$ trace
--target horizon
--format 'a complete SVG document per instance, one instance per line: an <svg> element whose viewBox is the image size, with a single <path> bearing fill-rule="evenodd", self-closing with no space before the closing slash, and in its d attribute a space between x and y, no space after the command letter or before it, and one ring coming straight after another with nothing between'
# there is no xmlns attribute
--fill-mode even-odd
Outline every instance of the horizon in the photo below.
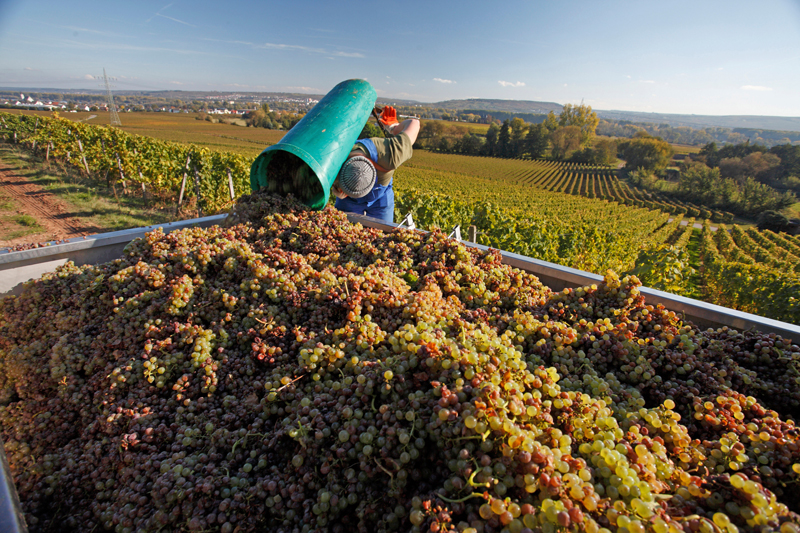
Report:
<svg viewBox="0 0 800 533"><path fill-rule="evenodd" d="M617 112L642 114L711 117L755 117L800 118L800 116L778 115L713 114L707 113L700 114L696 113L674 113L658 111L635 111L619 109L602 109L591 107L594 112ZM242 93L299 95L316 96L324 96L324 93L310 93L266 91L224 91L177 89L154 89L152 90L124 90L111 93L124 94L130 92L140 92L144 93L157 92L168 92L183 93L201 92L210 93L217 92L221 95ZM439 104L449 101L466 101L473 100L519 102L528 102L532 103L564 105L558 102L550 101L474 97L462 98L455 98L433 102L416 101L403 98L395 98L391 96L379 96L379 99L403 101L421 105L432 105ZM25 87L0 87L0 91L5 92L16 91L34 93L57 92L66 92L84 94L90 94L94 93L105 94L105 90L78 88L72 89ZM502 111L509 113L514 113L514 111Z"/></svg>
<svg viewBox="0 0 800 533"><path fill-rule="evenodd" d="M317 0L301 0L291 6L233 2L222 8L211 2L142 2L134 7L81 0L63 6L40 0L7 0L0 7L0 84L14 90L44 87L62 90L102 89L104 68L113 81L112 91L196 91L325 94L343 79L366 78L381 97L432 103L469 98L578 104L582 101L598 110L690 115L799 117L800 107L795 88L800 86L800 5L796 0L766 0L755 9L746 0L695 2L680 0L668 6L619 0L603 5L577 0L554 4L516 0L488 8L479 2L394 2L372 15L355 2L324 3Z"/></svg>

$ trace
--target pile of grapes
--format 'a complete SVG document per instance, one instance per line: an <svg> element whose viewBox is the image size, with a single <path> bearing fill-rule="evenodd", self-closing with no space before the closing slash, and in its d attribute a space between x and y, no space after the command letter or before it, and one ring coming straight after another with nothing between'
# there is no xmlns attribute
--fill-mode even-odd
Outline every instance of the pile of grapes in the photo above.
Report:
<svg viewBox="0 0 800 533"><path fill-rule="evenodd" d="M128 246L122 259L97 266L67 266L28 285L21 295L0 300L0 430L30 531L182 531L371 532L394 531L657 533L800 532L800 432L794 421L800 412L800 348L780 336L723 329L702 331L667 310L646 304L636 279L608 274L602 284L553 293L530 274L502 265L499 253L470 249L438 232L381 232L352 224L337 210L309 211L291 200L260 193L241 199L225 227L152 233Z"/></svg>
<svg viewBox="0 0 800 533"><path fill-rule="evenodd" d="M308 204L318 200L324 192L320 181L306 162L299 157L289 152L282 150L275 150L272 154L267 170L267 177L266 192L285 196L292 193L300 202Z"/></svg>

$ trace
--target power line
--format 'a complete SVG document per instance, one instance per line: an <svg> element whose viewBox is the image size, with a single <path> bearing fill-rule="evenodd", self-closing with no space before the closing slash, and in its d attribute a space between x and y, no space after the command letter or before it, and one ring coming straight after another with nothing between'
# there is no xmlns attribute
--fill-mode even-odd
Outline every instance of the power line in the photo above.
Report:
<svg viewBox="0 0 800 533"><path fill-rule="evenodd" d="M114 102L110 87L108 78L106 74L105 68L103 68L104 79L107 97L108 108L109 108L111 120L110 122L111 126L121 126L121 122Z"/></svg>

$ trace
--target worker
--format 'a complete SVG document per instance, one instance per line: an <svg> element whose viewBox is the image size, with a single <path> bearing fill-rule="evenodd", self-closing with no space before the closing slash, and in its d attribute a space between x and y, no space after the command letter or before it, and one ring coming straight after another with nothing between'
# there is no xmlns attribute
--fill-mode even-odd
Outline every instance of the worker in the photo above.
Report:
<svg viewBox="0 0 800 533"><path fill-rule="evenodd" d="M334 207L346 212L362 214L391 223L394 219L394 204L393 173L399 166L412 157L412 147L417 138L420 128L419 119L413 118L398 122L395 108L387 106L380 110L376 108L379 124L387 134L387 138L370 138L358 140L342 166L332 187L332 191L337 198Z"/></svg>

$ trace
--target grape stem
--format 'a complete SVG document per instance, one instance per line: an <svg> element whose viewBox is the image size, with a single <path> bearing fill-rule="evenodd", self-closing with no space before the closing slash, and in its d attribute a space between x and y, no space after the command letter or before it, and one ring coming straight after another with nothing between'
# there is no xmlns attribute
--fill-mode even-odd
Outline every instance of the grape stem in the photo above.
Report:
<svg viewBox="0 0 800 533"><path fill-rule="evenodd" d="M473 492L462 498L458 499L450 499L440 494L437 494L437 497L447 502L452 503L460 503L474 497L484 497L484 494L482 493Z"/></svg>
<svg viewBox="0 0 800 533"><path fill-rule="evenodd" d="M271 317L269 321L264 321L260 319L257 317L253 317L256 321L262 324L267 325L271 325L274 321L274 317Z"/></svg>
<svg viewBox="0 0 800 533"><path fill-rule="evenodd" d="M466 436L463 436L452 440L457 441L479 439L485 440L485 438L480 434L476 435Z"/></svg>
<svg viewBox="0 0 800 533"><path fill-rule="evenodd" d="M474 478L478 471L477 470L472 473L467 481L470 486L475 487L482 487L489 488L489 484L487 483L478 483L474 482Z"/></svg>
<svg viewBox="0 0 800 533"><path fill-rule="evenodd" d="M247 433L246 435L237 440L232 448L231 453L234 454L237 446L242 440L246 440L248 437L255 436L265 438L269 435L253 433Z"/></svg>
<svg viewBox="0 0 800 533"><path fill-rule="evenodd" d="M301 379L307 375L308 374L303 374L301 375L282 386L275 390L275 392L279 392L291 384Z"/></svg>
<svg viewBox="0 0 800 533"><path fill-rule="evenodd" d="M373 458L377 466L384 472L393 480L393 473L391 472L382 465L379 462L377 458Z"/></svg>

